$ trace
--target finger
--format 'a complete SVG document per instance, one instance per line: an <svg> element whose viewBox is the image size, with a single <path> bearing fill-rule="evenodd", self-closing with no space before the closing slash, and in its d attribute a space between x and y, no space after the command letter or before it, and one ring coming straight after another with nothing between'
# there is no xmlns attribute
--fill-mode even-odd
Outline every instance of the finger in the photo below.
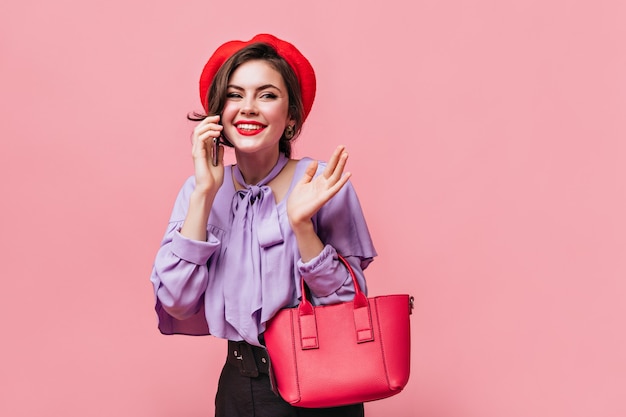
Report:
<svg viewBox="0 0 626 417"><path fill-rule="evenodd" d="M214 137L221 135L221 131L223 130L223 126L218 124L212 123L211 124L201 125L197 125L194 130L193 135L197 137L200 137L204 135L208 134Z"/></svg>
<svg viewBox="0 0 626 417"><path fill-rule="evenodd" d="M212 143L213 138L218 138L221 136L221 132L213 130L209 130L209 131L203 133L197 136L198 140L198 141L205 142L210 142Z"/></svg>
<svg viewBox="0 0 626 417"><path fill-rule="evenodd" d="M192 143L194 146L194 148L198 146L206 147L206 141L212 142L212 139L221 136L221 129L215 130L209 128L199 129L197 128L192 136ZM216 126L218 125L213 125Z"/></svg>
<svg viewBox="0 0 626 417"><path fill-rule="evenodd" d="M337 180L339 180L343 174L343 171L346 167L347 162L348 164L348 157L350 156L347 151L343 151L341 155L339 157L339 162L337 162L337 167L336 165L335 170L333 173L333 177Z"/></svg>
<svg viewBox="0 0 626 417"><path fill-rule="evenodd" d="M206 124L211 123L218 124L220 120L220 115L209 115L200 122L199 124Z"/></svg>
<svg viewBox="0 0 626 417"><path fill-rule="evenodd" d="M346 151L343 151L339 157L339 159L336 165L334 170L329 178L332 181L336 182L340 180L342 178L345 167L346 166L349 155Z"/></svg>
<svg viewBox="0 0 626 417"><path fill-rule="evenodd" d="M352 174L350 172L346 172L340 177L338 181L333 184L328 190L329 194L329 199L339 192L342 187L348 182Z"/></svg>
<svg viewBox="0 0 626 417"><path fill-rule="evenodd" d="M311 181L315 175L318 166L318 162L317 160L313 160L307 167L299 183L305 184L311 182Z"/></svg>
<svg viewBox="0 0 626 417"><path fill-rule="evenodd" d="M330 158L324 171L324 175L327 179L331 176L335 169L340 159L342 154L345 150L345 146L341 145L339 145L334 151Z"/></svg>
<svg viewBox="0 0 626 417"><path fill-rule="evenodd" d="M351 178L352 174L351 172L345 172L333 187L333 188L337 188L337 191L343 187L349 180Z"/></svg>
<svg viewBox="0 0 626 417"><path fill-rule="evenodd" d="M209 116L204 119L197 124L194 129L194 134L199 135L210 130L216 130L221 132L223 126L219 122L220 118L219 114L214 116Z"/></svg>

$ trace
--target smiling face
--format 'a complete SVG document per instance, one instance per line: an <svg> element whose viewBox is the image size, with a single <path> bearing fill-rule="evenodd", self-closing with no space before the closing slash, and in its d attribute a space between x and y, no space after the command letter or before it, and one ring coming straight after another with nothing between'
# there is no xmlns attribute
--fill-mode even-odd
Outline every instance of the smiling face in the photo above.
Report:
<svg viewBox="0 0 626 417"><path fill-rule="evenodd" d="M222 122L225 134L239 153L260 153L276 154L278 150L278 144L285 129L288 124L294 124L289 114L289 94L282 75L269 64L262 60L251 60L240 65L232 74L228 82L225 104L222 113Z"/></svg>
<svg viewBox="0 0 626 417"><path fill-rule="evenodd" d="M288 92L289 112L293 126L293 136L289 137L283 134L279 144L279 151L289 157L291 156L291 149L292 141L299 135L306 116L300 82L293 68L271 45L262 42L258 42L249 45L236 52L225 61L217 71L210 84L206 99L208 104L207 114L212 115L218 114L222 115L228 100L227 93L234 72L241 66L252 61L260 61L268 65L280 74ZM227 146L232 146L225 133L223 143ZM310 76L307 81L311 82Z"/></svg>

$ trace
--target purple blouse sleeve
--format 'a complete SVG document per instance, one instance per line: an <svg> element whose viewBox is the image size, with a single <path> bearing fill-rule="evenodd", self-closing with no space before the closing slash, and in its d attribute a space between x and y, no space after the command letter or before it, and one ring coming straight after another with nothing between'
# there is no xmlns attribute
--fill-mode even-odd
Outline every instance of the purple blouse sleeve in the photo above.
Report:
<svg viewBox="0 0 626 417"><path fill-rule="evenodd" d="M207 287L208 279L208 272L207 261L220 245L219 240L212 234L208 234L207 242L191 240L181 235L179 231L186 215L187 200L194 186L191 177L184 185L179 193L164 237L154 263L151 278L156 298L156 309L159 320L159 328L162 333L169 334L179 333L200 335L209 333L204 311L204 293Z"/></svg>

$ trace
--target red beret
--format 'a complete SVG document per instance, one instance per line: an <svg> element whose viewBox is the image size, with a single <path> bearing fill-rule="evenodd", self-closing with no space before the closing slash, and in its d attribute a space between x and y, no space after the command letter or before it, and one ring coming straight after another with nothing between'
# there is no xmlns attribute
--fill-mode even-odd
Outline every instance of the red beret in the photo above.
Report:
<svg viewBox="0 0 626 417"><path fill-rule="evenodd" d="M300 84L305 120L311 109L315 97L316 87L316 80L313 68L309 62L300 52L295 46L272 35L266 34L258 34L248 41L230 41L222 45L215 51L206 64L201 75L199 85L201 102L206 112L208 112L208 91L211 83L215 75L224 62L239 50L251 44L261 42L268 44L273 47L276 51L290 66L293 70Z"/></svg>

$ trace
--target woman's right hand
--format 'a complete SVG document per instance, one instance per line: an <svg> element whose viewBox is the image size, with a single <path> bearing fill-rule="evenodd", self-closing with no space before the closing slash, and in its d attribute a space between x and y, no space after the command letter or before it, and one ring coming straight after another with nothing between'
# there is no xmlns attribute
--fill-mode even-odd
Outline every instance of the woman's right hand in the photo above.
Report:
<svg viewBox="0 0 626 417"><path fill-rule="evenodd" d="M220 116L216 115L207 117L196 126L192 134L192 154L194 165L196 185L196 191L202 193L215 194L222 184L224 177L224 170L223 159L224 149L221 144L218 148L218 166L212 165L213 153L213 138L220 138L223 127L219 124Z"/></svg>
<svg viewBox="0 0 626 417"><path fill-rule="evenodd" d="M193 240L206 241L207 237L207 224L214 198L224 179L223 146L218 146L218 166L212 165L213 148L213 140L221 135L222 126L218 124L220 116L209 116L200 122L195 128L192 135L192 155L194 164L196 185L190 196L189 206L185 220L180 230L181 235Z"/></svg>

